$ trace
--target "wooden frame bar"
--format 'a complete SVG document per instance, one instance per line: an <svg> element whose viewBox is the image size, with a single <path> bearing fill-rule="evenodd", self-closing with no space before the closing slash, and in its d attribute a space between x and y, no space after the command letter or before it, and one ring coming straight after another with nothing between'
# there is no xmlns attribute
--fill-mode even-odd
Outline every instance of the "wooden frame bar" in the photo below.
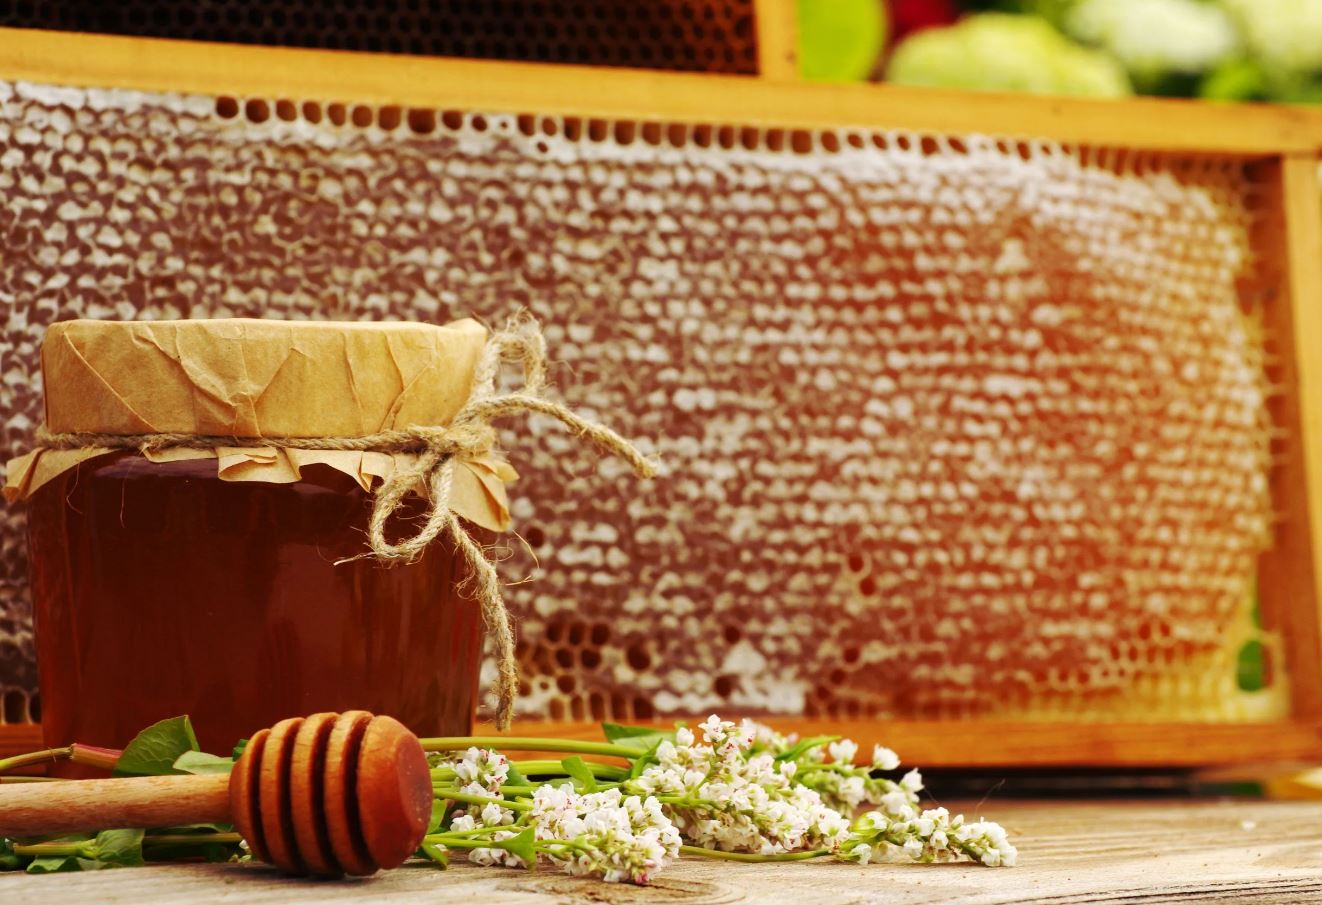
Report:
<svg viewBox="0 0 1322 905"><path fill-rule="evenodd" d="M1262 156L1322 150L1322 109L1217 104L1144 98L1118 101L963 92L873 84L831 85L731 76L484 61L236 45L0 28L0 78L52 84L278 98L313 98L373 104L503 112L810 129L887 129L935 133L977 133L1016 138L1047 138L1061 143L1204 154Z"/></svg>
<svg viewBox="0 0 1322 905"><path fill-rule="evenodd" d="M1197 766L1322 758L1322 568L1322 439L1322 224L1322 196L1316 168L1322 144L1322 109L1241 106L1149 99L1109 101L966 93L879 85L815 85L794 81L792 3L759 0L759 40L764 42L760 78L398 56L0 29L0 79L50 84L517 113L798 129L896 130L946 134L970 133L1196 156L1229 155L1256 162L1268 208L1256 245L1264 257L1267 327L1282 363L1277 379L1284 390L1274 414L1286 431L1274 490L1284 515L1275 548L1263 558L1262 596L1269 617L1286 638L1294 705L1293 720L1272 723L1234 724L979 722L975 738L968 723L772 719L776 727L803 733L836 732L898 748L913 762L963 766L1024 765ZM36 726L0 726L0 753L39 746ZM598 730L589 724L521 723L516 733L591 737Z"/></svg>

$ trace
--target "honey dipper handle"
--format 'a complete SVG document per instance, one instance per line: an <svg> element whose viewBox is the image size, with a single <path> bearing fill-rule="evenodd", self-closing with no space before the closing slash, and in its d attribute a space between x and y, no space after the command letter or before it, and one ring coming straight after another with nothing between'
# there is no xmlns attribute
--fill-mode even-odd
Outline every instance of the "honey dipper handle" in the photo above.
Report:
<svg viewBox="0 0 1322 905"><path fill-rule="evenodd" d="M0 837L18 838L122 828L150 828L176 826L194 823L230 822L229 774L178 775L114 779L78 780L0 786Z"/></svg>

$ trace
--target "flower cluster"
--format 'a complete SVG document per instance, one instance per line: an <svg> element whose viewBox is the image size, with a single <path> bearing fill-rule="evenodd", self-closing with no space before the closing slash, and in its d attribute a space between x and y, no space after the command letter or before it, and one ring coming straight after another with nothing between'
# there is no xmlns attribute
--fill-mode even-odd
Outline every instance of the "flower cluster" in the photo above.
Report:
<svg viewBox="0 0 1322 905"><path fill-rule="evenodd" d="M643 885L671 859L678 855L681 839L679 832L654 797L624 796L618 788L578 795L568 783L557 786L542 786L534 792L529 818L548 858L570 874L599 876L608 882L626 881Z"/></svg>
<svg viewBox="0 0 1322 905"><path fill-rule="evenodd" d="M509 775L509 761L506 756L492 749L469 747L458 760L431 755L430 762L434 770L444 773L450 771L463 792L470 794L498 796Z"/></svg>
<svg viewBox="0 0 1322 905"><path fill-rule="evenodd" d="M863 764L856 743L835 737L793 738L748 720L736 724L713 716L694 729L681 727L671 734L609 726L607 746L545 739L546 749L621 757L630 767L586 763L579 757L521 762L526 778L497 751L472 747L456 758L432 761L436 796L453 804L441 832L428 836L423 852L434 858L446 847L466 848L473 863L527 868L542 857L570 874L597 876L612 882L646 883L689 843L688 852L747 860L790 860L829 855L859 863L906 855L923 863L967 858L988 866L1013 865L1017 854L1000 825L983 821L969 823L941 808L921 810L922 776L914 769L895 779L885 776L901 766L895 751L877 745ZM864 804L876 808L854 822L850 819Z"/></svg>
<svg viewBox="0 0 1322 905"><path fill-rule="evenodd" d="M926 863L956 860L962 855L989 867L1014 866L1018 854L1001 825L989 821L965 822L962 814L951 817L945 807L919 811L907 806L897 812L872 811L860 818L855 824L849 838L840 848L839 858L864 863L888 858L893 852L901 851L914 860Z"/></svg>
<svg viewBox="0 0 1322 905"><path fill-rule="evenodd" d="M825 803L819 791L794 781L798 762L779 758L769 750L753 751L757 730L751 723L737 724L712 717L701 725L704 743L698 743L691 729L679 728L673 741L663 741L655 748L655 761L627 784L630 791L659 798L685 837L702 848L768 855L810 848L832 848L847 835L849 823L839 812Z"/></svg>

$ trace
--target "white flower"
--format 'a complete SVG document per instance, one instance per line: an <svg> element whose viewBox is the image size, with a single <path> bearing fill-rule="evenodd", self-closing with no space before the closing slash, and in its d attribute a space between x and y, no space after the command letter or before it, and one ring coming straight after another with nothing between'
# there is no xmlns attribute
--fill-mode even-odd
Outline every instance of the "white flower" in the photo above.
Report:
<svg viewBox="0 0 1322 905"><path fill-rule="evenodd" d="M900 765L900 759L894 750L880 745L875 745L873 750L872 761L872 767L876 770L889 771L897 769Z"/></svg>
<svg viewBox="0 0 1322 905"><path fill-rule="evenodd" d="M571 875L597 875L609 882L647 883L669 860L677 856L681 842L680 834L655 798L623 795L618 788L579 796L566 784L558 787L542 786L534 793L529 817L549 859ZM557 842L574 844L557 847Z"/></svg>
<svg viewBox="0 0 1322 905"><path fill-rule="evenodd" d="M828 747L829 755L833 763L844 765L852 765L857 754L858 744L849 739L842 739L835 742L830 743Z"/></svg>
<svg viewBox="0 0 1322 905"><path fill-rule="evenodd" d="M760 750L767 738L749 720L738 726L712 717L700 726L706 744L695 744L691 737L682 739L657 760L627 785L630 790L671 800L667 806L677 827L695 844L718 850L770 854L820 846L832 847L848 833L848 820L824 801L821 793L795 781L797 763L777 761L770 750Z"/></svg>
<svg viewBox="0 0 1322 905"><path fill-rule="evenodd" d="M481 812L482 823L488 827L510 824L514 822L513 812L493 802L484 805Z"/></svg>
<svg viewBox="0 0 1322 905"><path fill-rule="evenodd" d="M495 750L470 747L459 759L435 757L430 758L433 769L452 769L461 788L468 794L499 795L501 787L507 780L509 769L509 759ZM468 792L469 787L475 787L476 791Z"/></svg>
<svg viewBox="0 0 1322 905"><path fill-rule="evenodd" d="M966 825L961 814L952 818L946 808L935 808L918 813L910 808L907 813L898 815L872 811L856 821L849 835L840 845L839 858L864 863L884 857L884 849L898 849L912 859L923 862L951 861L964 856L988 866L1014 866L1018 854L1001 826L984 821Z"/></svg>
<svg viewBox="0 0 1322 905"><path fill-rule="evenodd" d="M908 792L915 793L922 791L924 787L921 775L918 769L913 769L903 776L899 784L902 789Z"/></svg>

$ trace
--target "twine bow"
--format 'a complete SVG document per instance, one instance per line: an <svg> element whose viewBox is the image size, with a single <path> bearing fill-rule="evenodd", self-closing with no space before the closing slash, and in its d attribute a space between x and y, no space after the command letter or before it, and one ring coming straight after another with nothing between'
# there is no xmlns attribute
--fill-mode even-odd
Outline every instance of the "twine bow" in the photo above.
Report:
<svg viewBox="0 0 1322 905"><path fill-rule="evenodd" d="M495 567L465 529L450 505L456 467L460 461L488 456L496 447L497 436L493 420L517 413L539 413L556 419L608 452L628 462L639 477L654 477L657 468L627 440L607 427L584 418L545 396L546 342L535 320L516 319L488 339L476 368L471 396L447 426L417 426L356 437L261 437L209 436L181 433L115 434L77 432L54 434L38 427L37 443L49 449L100 447L149 451L170 448L208 449L251 446L316 450L343 450L417 454L413 466L396 470L375 492L369 527L369 555L385 562L413 562L442 534L451 538L469 565L484 622L498 649L497 726L508 727L519 684L513 633ZM425 522L416 533L391 544L384 531L410 491L419 485L427 488L429 499ZM522 369L522 386L510 393L496 393L496 380L504 362L518 362Z"/></svg>

